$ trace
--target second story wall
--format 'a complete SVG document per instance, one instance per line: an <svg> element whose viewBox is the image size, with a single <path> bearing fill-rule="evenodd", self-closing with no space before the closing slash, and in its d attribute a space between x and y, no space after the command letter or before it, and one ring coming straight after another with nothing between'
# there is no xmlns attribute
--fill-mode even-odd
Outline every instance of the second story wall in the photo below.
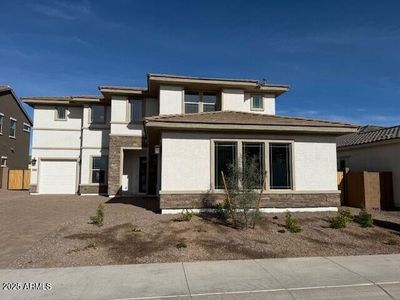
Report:
<svg viewBox="0 0 400 300"><path fill-rule="evenodd" d="M176 86L160 86L159 97L159 115L170 114L178 114L183 113L184 90L182 87Z"/></svg>

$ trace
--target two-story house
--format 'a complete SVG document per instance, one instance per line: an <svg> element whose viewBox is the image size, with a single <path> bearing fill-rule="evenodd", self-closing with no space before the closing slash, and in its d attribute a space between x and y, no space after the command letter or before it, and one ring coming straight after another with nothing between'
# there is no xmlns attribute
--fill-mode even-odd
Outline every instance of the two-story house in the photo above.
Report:
<svg viewBox="0 0 400 300"><path fill-rule="evenodd" d="M22 104L11 87L0 85L0 188L6 189L8 181L8 169L28 169L29 161L29 147L32 122L29 116L25 110Z"/></svg>
<svg viewBox="0 0 400 300"><path fill-rule="evenodd" d="M357 131L357 126L343 123L282 116L275 115L275 103L277 97L288 91L288 86L262 83L255 80L204 78L156 74L148 74L146 88L108 86L99 86L101 96L28 97L24 100L35 109L32 154L36 163L32 170L31 192L40 194L65 193L121 195L157 195L163 212L174 212L183 208L206 208L224 197L220 173L232 163L243 164L243 157L251 157L258 162L259 173L267 171L266 196L262 205L265 210L283 210L290 208L301 210L334 210L340 202L336 173L336 136Z"/></svg>

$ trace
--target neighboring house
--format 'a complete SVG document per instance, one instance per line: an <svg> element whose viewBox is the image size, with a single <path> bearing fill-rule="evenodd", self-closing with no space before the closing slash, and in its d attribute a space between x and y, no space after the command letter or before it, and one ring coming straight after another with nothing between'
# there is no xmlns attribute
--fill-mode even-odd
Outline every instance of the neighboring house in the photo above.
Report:
<svg viewBox="0 0 400 300"><path fill-rule="evenodd" d="M223 188L220 174L231 163L241 163L244 156L254 157L259 163L259 172L267 171L268 179L265 188L268 200L263 203L263 207L280 208L334 209L340 203L337 185L336 164L336 136L357 131L355 126L343 123L279 116L275 115L275 99L289 89L287 85L264 84L256 80L216 79L155 74L149 74L146 88L99 86L101 96L41 97L28 97L24 100L35 109L32 157L36 164L32 167L31 192L40 194L65 193L124 195L158 195L162 211L177 209L209 206L219 199L223 199Z"/></svg>
<svg viewBox="0 0 400 300"><path fill-rule="evenodd" d="M367 171L374 172L383 172L388 171L392 172L394 205L400 208L400 125L392 127L386 128L374 126L369 126L361 127L357 133L350 134L342 136L337 139L337 147L338 165L340 169L349 168L350 171L355 172Z"/></svg>
<svg viewBox="0 0 400 300"><path fill-rule="evenodd" d="M24 109L22 104L15 94L11 87L0 85L0 188L7 188L8 169L28 169L29 159L29 145L32 122L29 116Z"/></svg>

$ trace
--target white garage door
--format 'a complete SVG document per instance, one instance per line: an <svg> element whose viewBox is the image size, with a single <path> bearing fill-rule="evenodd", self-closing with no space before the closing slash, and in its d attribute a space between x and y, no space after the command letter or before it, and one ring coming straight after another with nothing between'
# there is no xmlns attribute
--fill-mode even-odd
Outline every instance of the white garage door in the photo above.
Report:
<svg viewBox="0 0 400 300"><path fill-rule="evenodd" d="M66 161L54 161L50 160L48 161L41 161L40 163L39 178L39 193L44 194L76 194L76 184L77 162L65 160Z"/></svg>

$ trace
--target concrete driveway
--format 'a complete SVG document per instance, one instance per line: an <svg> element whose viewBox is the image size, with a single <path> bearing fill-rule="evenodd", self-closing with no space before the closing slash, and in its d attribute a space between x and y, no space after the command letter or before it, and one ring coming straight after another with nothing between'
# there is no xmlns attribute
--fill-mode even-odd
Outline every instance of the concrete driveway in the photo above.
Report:
<svg viewBox="0 0 400 300"><path fill-rule="evenodd" d="M1 230L0 241L0 268L5 268L15 259L26 252L36 242L40 241L48 234L71 222L77 221L78 218L86 218L95 212L98 204L109 199L99 196L82 197L74 195L46 195L30 196L28 192L24 191L0 191L0 226Z"/></svg>
<svg viewBox="0 0 400 300"><path fill-rule="evenodd" d="M359 299L400 299L400 255L376 255L374 256L322 257L226 261L212 261L200 262L110 266L40 269L0 270L0 278L3 283L20 283L22 287L27 283L51 283L51 290L1 290L0 299L37 299L41 298L52 299Z"/></svg>

